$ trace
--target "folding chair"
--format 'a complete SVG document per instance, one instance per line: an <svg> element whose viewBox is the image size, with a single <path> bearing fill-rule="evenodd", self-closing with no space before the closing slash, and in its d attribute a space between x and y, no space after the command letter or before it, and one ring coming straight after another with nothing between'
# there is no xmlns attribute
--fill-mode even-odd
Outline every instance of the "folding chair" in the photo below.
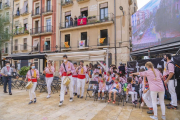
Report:
<svg viewBox="0 0 180 120"><path fill-rule="evenodd" d="M91 88L93 89L89 88L87 90L85 101L87 98L88 97L92 98L91 97L89 93L90 91L95 92L97 91L98 93L97 89L98 91L98 87L96 87L96 89ZM90 84L88 85L93 87L94 86L98 86L99 85L97 81L91 81L88 83ZM95 101L95 96L94 99Z"/></svg>

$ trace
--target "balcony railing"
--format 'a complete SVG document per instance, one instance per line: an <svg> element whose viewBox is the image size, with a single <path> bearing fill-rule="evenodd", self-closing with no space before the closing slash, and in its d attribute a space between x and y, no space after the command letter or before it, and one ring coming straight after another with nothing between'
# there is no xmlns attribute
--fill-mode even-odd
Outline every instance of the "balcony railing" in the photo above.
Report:
<svg viewBox="0 0 180 120"><path fill-rule="evenodd" d="M73 0L61 0L61 5L64 7L73 5Z"/></svg>
<svg viewBox="0 0 180 120"><path fill-rule="evenodd" d="M51 45L47 44L49 45L43 45L43 51L50 51L51 49Z"/></svg>
<svg viewBox="0 0 180 120"><path fill-rule="evenodd" d="M25 8L27 9L21 9L21 15L25 15L29 13L29 8Z"/></svg>
<svg viewBox="0 0 180 120"><path fill-rule="evenodd" d="M14 15L14 17L19 17L20 15L20 9L18 12L18 9Z"/></svg>
<svg viewBox="0 0 180 120"><path fill-rule="evenodd" d="M5 19L4 23L10 23L11 17L10 16L6 16Z"/></svg>
<svg viewBox="0 0 180 120"><path fill-rule="evenodd" d="M32 47L32 51L35 52L39 52L40 46L38 44L37 47Z"/></svg>
<svg viewBox="0 0 180 120"><path fill-rule="evenodd" d="M63 42L61 44L61 49L64 50L71 50L71 45L70 44L66 42L67 43Z"/></svg>
<svg viewBox="0 0 180 120"><path fill-rule="evenodd" d="M47 6L42 9L42 13L44 14L48 13L52 13L53 11L52 6L48 5L50 6Z"/></svg>
<svg viewBox="0 0 180 120"><path fill-rule="evenodd" d="M60 29L63 29L73 27L83 26L87 25L96 24L103 23L111 21L113 21L113 14L111 13L104 15L93 16L89 16L86 18L82 18L75 20L73 18L73 21L69 21L61 23L60 25Z"/></svg>
<svg viewBox="0 0 180 120"><path fill-rule="evenodd" d="M15 45L13 51L18 51L18 47L19 49L18 45Z"/></svg>
<svg viewBox="0 0 180 120"><path fill-rule="evenodd" d="M53 31L53 26L49 25L51 26L46 26L34 28L30 30L30 34L32 35L37 34L50 33L54 32Z"/></svg>
<svg viewBox="0 0 180 120"><path fill-rule="evenodd" d="M3 6L6 10L6 8L10 8L10 1L7 1L7 2L3 4Z"/></svg>
<svg viewBox="0 0 180 120"><path fill-rule="evenodd" d="M78 3L81 3L86 2L91 0L77 0Z"/></svg>
<svg viewBox="0 0 180 120"><path fill-rule="evenodd" d="M27 28L21 27L23 28L14 29L14 33L13 31L14 35L16 35L29 34L29 30Z"/></svg>
<svg viewBox="0 0 180 120"><path fill-rule="evenodd" d="M41 9L37 10L32 10L31 16L33 17L36 16L40 16L41 12Z"/></svg>
<svg viewBox="0 0 180 120"><path fill-rule="evenodd" d="M97 41L97 46L109 46L110 44L110 38L108 37L109 38L104 37L106 38L98 38Z"/></svg>
<svg viewBox="0 0 180 120"><path fill-rule="evenodd" d="M85 49L89 47L89 40L81 40L77 42L77 47L80 49Z"/></svg>

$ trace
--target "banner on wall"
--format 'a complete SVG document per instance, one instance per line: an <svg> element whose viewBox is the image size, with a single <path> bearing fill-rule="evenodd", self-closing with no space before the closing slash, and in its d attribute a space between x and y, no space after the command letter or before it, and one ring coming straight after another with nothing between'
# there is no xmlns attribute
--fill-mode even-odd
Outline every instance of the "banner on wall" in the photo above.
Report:
<svg viewBox="0 0 180 120"><path fill-rule="evenodd" d="M87 23L87 18L80 18L82 19L78 19L78 23L76 24L79 26L88 24Z"/></svg>

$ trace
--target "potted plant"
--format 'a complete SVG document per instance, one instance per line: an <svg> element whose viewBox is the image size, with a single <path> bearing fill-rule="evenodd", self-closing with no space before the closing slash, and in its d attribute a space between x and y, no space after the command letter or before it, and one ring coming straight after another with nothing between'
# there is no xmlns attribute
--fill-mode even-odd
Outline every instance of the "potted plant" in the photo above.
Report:
<svg viewBox="0 0 180 120"><path fill-rule="evenodd" d="M96 18L95 14L94 16L93 14L92 18Z"/></svg>
<svg viewBox="0 0 180 120"><path fill-rule="evenodd" d="M22 76L26 76L27 72L29 71L30 67L25 66L21 68L19 72L20 75ZM25 79L25 77L22 78Z"/></svg>
<svg viewBox="0 0 180 120"><path fill-rule="evenodd" d="M92 16L88 16L88 19L92 19Z"/></svg>
<svg viewBox="0 0 180 120"><path fill-rule="evenodd" d="M108 21L108 18L110 17L105 17L104 20L107 21Z"/></svg>
<svg viewBox="0 0 180 120"><path fill-rule="evenodd" d="M21 35L23 29L22 27L18 29L18 31Z"/></svg>
<svg viewBox="0 0 180 120"><path fill-rule="evenodd" d="M26 30L25 29L24 34L29 34L29 32L30 31Z"/></svg>

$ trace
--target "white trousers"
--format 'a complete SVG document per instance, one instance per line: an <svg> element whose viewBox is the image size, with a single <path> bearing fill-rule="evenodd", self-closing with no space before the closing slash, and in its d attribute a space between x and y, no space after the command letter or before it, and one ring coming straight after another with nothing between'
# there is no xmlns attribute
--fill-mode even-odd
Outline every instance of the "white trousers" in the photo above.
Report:
<svg viewBox="0 0 180 120"><path fill-rule="evenodd" d="M33 86L30 90L29 88L29 94L30 100L33 100L33 98L36 98L35 90L37 85L37 82L33 82Z"/></svg>
<svg viewBox="0 0 180 120"><path fill-rule="evenodd" d="M106 90L109 91L112 85L106 85Z"/></svg>
<svg viewBox="0 0 180 120"><path fill-rule="evenodd" d="M62 77L61 86L60 97L60 101L64 101L64 97L66 88L66 85L63 84L63 82L66 76L64 76ZM70 98L71 98L75 97L73 95L73 83L72 76L68 76L71 80L70 84L69 85Z"/></svg>
<svg viewBox="0 0 180 120"><path fill-rule="evenodd" d="M89 76L90 75L86 74L86 81L89 81Z"/></svg>
<svg viewBox="0 0 180 120"><path fill-rule="evenodd" d="M131 94L132 100L133 103L136 99L137 101L137 92L133 91L129 91L128 94ZM128 102L128 97L126 99Z"/></svg>
<svg viewBox="0 0 180 120"><path fill-rule="evenodd" d="M72 80L73 78L73 93L77 93L77 77L73 77Z"/></svg>
<svg viewBox="0 0 180 120"><path fill-rule="evenodd" d="M152 105L152 101L150 91L149 89L146 93L143 93L142 97L144 101L149 108L150 108L154 107Z"/></svg>
<svg viewBox="0 0 180 120"><path fill-rule="evenodd" d="M175 80L175 87L174 84L174 80L169 80L168 82L168 86L169 92L171 95L171 103L170 104L174 106L177 106L177 95L175 89L175 88L177 85L177 80Z"/></svg>
<svg viewBox="0 0 180 120"><path fill-rule="evenodd" d="M138 85L140 86L139 89L139 95L142 96L142 84Z"/></svg>
<svg viewBox="0 0 180 120"><path fill-rule="evenodd" d="M48 94L49 96L51 93L51 84L53 80L53 77L46 77L46 81Z"/></svg>
<svg viewBox="0 0 180 120"><path fill-rule="evenodd" d="M159 99L161 107L162 115L165 115L165 110L164 97L164 93L166 92L162 91L164 92L157 92L151 91L150 94L151 94L152 102L153 107L154 115L157 116L157 94L159 94Z"/></svg>
<svg viewBox="0 0 180 120"><path fill-rule="evenodd" d="M81 89L81 96L84 96L84 91L85 83L85 79L78 79L77 77L77 94L80 95L80 87Z"/></svg>

